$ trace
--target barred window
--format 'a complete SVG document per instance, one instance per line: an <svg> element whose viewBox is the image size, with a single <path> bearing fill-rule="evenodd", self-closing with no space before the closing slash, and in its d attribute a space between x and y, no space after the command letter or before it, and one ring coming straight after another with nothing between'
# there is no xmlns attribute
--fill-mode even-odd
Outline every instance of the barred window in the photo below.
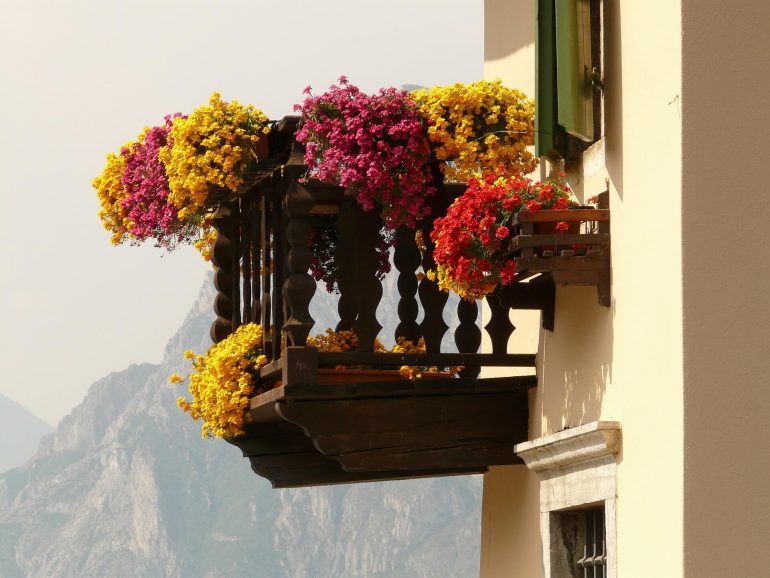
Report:
<svg viewBox="0 0 770 578"><path fill-rule="evenodd" d="M551 578L606 578L607 556L605 522L605 507L601 506L587 509L551 512Z"/></svg>

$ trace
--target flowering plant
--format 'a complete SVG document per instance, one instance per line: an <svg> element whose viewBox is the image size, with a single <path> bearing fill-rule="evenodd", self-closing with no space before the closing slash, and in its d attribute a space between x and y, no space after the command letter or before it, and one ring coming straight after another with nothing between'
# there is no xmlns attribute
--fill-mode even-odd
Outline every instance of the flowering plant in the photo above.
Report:
<svg viewBox="0 0 770 578"><path fill-rule="evenodd" d="M313 231L310 248L312 255L310 265L310 273L316 281L322 281L329 293L339 293L338 285L339 269L335 259L337 247L339 240L339 233L335 227L327 229ZM380 232L380 242L375 248L378 260L377 278L382 281L391 269L389 249L394 245L395 236L391 230L383 229Z"/></svg>
<svg viewBox="0 0 770 578"><path fill-rule="evenodd" d="M521 91L504 87L500 80L475 82L468 85L459 83L449 86L418 90L411 94L429 125L428 134L436 160L445 161L441 167L448 179L464 181L490 170L497 170L508 176L527 174L536 168L538 161L527 149L534 141L534 104Z"/></svg>
<svg viewBox="0 0 770 578"><path fill-rule="evenodd" d="M211 187L220 187L235 192L241 187L245 170L252 159L257 157L254 147L270 130L267 117L252 105L242 105L236 101L224 102L216 91L210 98L209 103L196 109L187 117L178 117L174 119L170 135L173 145L164 147L160 150L160 158L165 166L168 176L170 191L169 199L179 211L180 218L184 220L190 216L200 214L206 202Z"/></svg>
<svg viewBox="0 0 770 578"><path fill-rule="evenodd" d="M328 328L325 332L314 337L308 337L307 345L317 348L319 351L336 352L356 351L359 346L359 341L355 332L348 330L335 331ZM375 337L374 351L380 353L425 353L427 348L423 337L416 343L403 337L399 336L393 348L389 350ZM399 373L407 379L420 379L423 373L430 372L446 372L453 376L460 371L462 367L444 367L408 366L400 366ZM337 366L337 371L342 372L346 371L347 366Z"/></svg>
<svg viewBox="0 0 770 578"><path fill-rule="evenodd" d="M118 154L108 154L106 166L101 175L94 179L93 184L100 201L99 215L106 229L112 233L111 242L116 245L128 241L132 244L137 244L154 238L157 246L171 250L181 243L193 243L206 257L207 241L213 230L204 215L190 215L185 219L181 219L176 207L169 201L169 187L165 169L158 156L160 149L170 145L169 133L174 119L182 115L177 113L166 117L163 125L144 129L137 139L124 145Z"/></svg>
<svg viewBox="0 0 770 578"><path fill-rule="evenodd" d="M571 200L569 186L560 179L551 179L539 183L523 177L498 177L488 175L481 179L471 179L465 193L456 199L449 208L445 217L436 219L431 237L435 244L434 257L438 271L429 273L432 279L438 279L439 287L445 291L453 290L463 298L469 300L479 299L491 292L500 284L507 285L513 281L516 271L515 261L507 256L506 250L511 234L513 221L517 212L524 208L531 212L546 209L566 209L577 204ZM555 226L556 232L567 233L567 223L561 222Z"/></svg>
<svg viewBox="0 0 770 578"><path fill-rule="evenodd" d="M193 370L189 377L189 390L192 396L192 402L181 396L177 401L180 408L191 415L194 420L203 419L202 437L235 437L244 433L244 420L249 398L254 391L254 382L260 368L267 363L267 359L262 353L262 343L263 331L260 325L250 323L241 326L233 333L219 343L213 345L205 355L197 355L190 351L185 351L185 358L193 360ZM183 379L180 375L175 374L169 377L171 383L181 383Z"/></svg>
<svg viewBox="0 0 770 578"><path fill-rule="evenodd" d="M326 93L313 97L310 86L304 90L308 96L301 105L296 105L294 109L302 112L302 122L295 139L306 145L305 161L311 172L321 180L341 185L353 196L364 210L372 210L376 205L381 208L385 227L394 229L403 224L413 227L416 221L429 213L425 199L434 194L428 164L430 153L423 122L408 92L390 88L382 89L376 94L368 96L341 76L338 85L332 85Z"/></svg>

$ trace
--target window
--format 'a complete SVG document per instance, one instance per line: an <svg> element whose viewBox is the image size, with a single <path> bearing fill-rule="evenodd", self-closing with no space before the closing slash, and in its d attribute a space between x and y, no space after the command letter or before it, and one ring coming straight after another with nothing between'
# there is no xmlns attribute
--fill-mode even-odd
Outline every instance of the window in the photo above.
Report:
<svg viewBox="0 0 770 578"><path fill-rule="evenodd" d="M606 578L607 557L605 523L605 508L602 506L590 509L555 512L550 513L550 562L552 578Z"/></svg>
<svg viewBox="0 0 770 578"><path fill-rule="evenodd" d="M569 159L577 157L592 143L601 138L601 98L602 94L601 39L601 0L537 0L536 53L536 154L556 160L562 158Z"/></svg>
<svg viewBox="0 0 770 578"><path fill-rule="evenodd" d="M544 578L616 578L616 532L615 515L617 498L616 459L621 443L620 423L615 422L592 422L517 445L515 451L522 458L529 469L538 475L540 482L540 529Z"/></svg>

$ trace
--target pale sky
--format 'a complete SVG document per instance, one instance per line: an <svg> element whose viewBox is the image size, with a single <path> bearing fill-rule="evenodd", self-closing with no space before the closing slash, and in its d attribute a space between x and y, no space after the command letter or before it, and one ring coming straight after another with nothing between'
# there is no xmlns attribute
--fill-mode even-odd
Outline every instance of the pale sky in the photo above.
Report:
<svg viewBox="0 0 770 578"><path fill-rule="evenodd" d="M211 91L261 108L273 119L290 113L308 83L318 92L342 74L366 91L412 83L428 86L481 79L483 64L483 0L30 0L0 0L0 252L0 290L3 324L0 339L0 391L53 425L83 399L89 385L100 377L136 362L159 362L166 341L180 325L199 290L208 267L190 247L168 255L152 247L113 247L97 216L98 202L90 183L103 169L106 154L137 135L145 125L158 125L166 113L187 112L206 102Z"/></svg>

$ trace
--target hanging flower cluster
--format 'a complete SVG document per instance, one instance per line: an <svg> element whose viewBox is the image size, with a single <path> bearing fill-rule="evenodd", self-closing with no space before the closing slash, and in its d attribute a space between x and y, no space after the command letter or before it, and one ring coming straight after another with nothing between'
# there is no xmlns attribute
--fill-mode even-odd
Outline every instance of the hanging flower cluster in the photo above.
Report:
<svg viewBox="0 0 770 578"><path fill-rule="evenodd" d="M567 209L577 204L571 200L570 187L558 178L536 183L524 177L501 178L488 174L482 179L470 179L466 192L455 200L449 208L445 217L436 219L431 237L435 244L434 257L438 270L427 273L431 279L438 280L439 287L445 291L453 290L466 300L476 300L493 291L498 284L508 285L513 281L516 271L514 260L507 257L506 249L511 236L514 215L524 207L530 212L546 209ZM568 225L562 222L556 225L556 232L567 233Z"/></svg>
<svg viewBox="0 0 770 578"><path fill-rule="evenodd" d="M519 91L505 87L500 80L475 82L468 85L459 83L449 86L418 90L411 94L428 124L428 134L433 152L438 161L447 161L441 165L447 179L464 181L489 171L497 171L500 176L515 176L527 174L536 168L538 161L527 149L534 141L534 103Z"/></svg>
<svg viewBox="0 0 770 578"><path fill-rule="evenodd" d="M169 186L164 165L160 162L159 153L162 148L171 146L169 135L174 118L185 118L179 113L165 117L163 125L144 130L137 142L131 144L125 163L125 168L120 180L125 190L125 197L122 201L122 208L127 212L131 225L128 233L132 241L143 241L150 238L156 239L157 245L168 249L173 248L177 242L194 239L202 224L200 215L181 221L177 208L169 201Z"/></svg>
<svg viewBox="0 0 770 578"><path fill-rule="evenodd" d="M296 135L297 140L306 145L305 161L313 175L324 181L342 185L364 210L372 210L376 206L381 208L385 226L391 230L403 225L413 227L418 220L430 212L425 200L434 194L428 163L430 153L423 122L408 92L390 88L382 89L376 94L368 96L341 76L338 85L334 85L324 94L312 96L310 86L305 89L307 96L302 105L296 105L294 109L302 112L302 124Z"/></svg>
<svg viewBox="0 0 770 578"><path fill-rule="evenodd" d="M338 293L339 268L336 263L336 253L339 240L339 231L333 227L326 229L314 231L311 241L310 248L311 252L310 273L316 281L324 282L327 292L332 293ZM393 231L383 228L380 232L380 242L375 248L378 261L378 268L375 274L380 281L391 271L390 256L390 248L394 246L395 236Z"/></svg>
<svg viewBox="0 0 770 578"><path fill-rule="evenodd" d="M234 192L241 187L245 170L252 159L258 157L254 150L270 130L266 114L251 105L242 105L236 101L224 102L216 91L210 98L209 103L196 109L189 116L176 118L170 133L174 145L160 150L160 159L164 163L169 180L171 201L178 208L182 219L200 212L206 203L211 187L219 187Z"/></svg>
<svg viewBox="0 0 770 578"><path fill-rule="evenodd" d="M112 233L112 244L119 244L128 241L135 244L154 238L157 246L171 250L181 243L193 243L206 259L210 258L213 229L204 206L211 187L223 187L234 191L243 183L243 175L257 145L267 144L263 134L269 131L266 116L251 106L242 106L236 102L224 103L218 93L213 93L208 105L198 108L188 117L178 113L166 116L162 125L145 129L136 140L123 146L118 154L108 154L105 170L93 181L101 206L99 214L106 229Z"/></svg>
<svg viewBox="0 0 770 578"><path fill-rule="evenodd" d="M220 342L212 346L205 355L197 355L190 351L185 351L185 358L193 360L193 370L189 377L189 390L192 397L192 402L181 396L177 401L180 408L191 415L194 420L203 419L202 437L235 437L244 433L244 420L249 398L254 391L255 378L259 369L267 363L267 359L262 353L262 344L263 332L261 326L251 323L239 326L236 331ZM171 383L181 383L183 379L180 375L174 374L169 379Z"/></svg>

